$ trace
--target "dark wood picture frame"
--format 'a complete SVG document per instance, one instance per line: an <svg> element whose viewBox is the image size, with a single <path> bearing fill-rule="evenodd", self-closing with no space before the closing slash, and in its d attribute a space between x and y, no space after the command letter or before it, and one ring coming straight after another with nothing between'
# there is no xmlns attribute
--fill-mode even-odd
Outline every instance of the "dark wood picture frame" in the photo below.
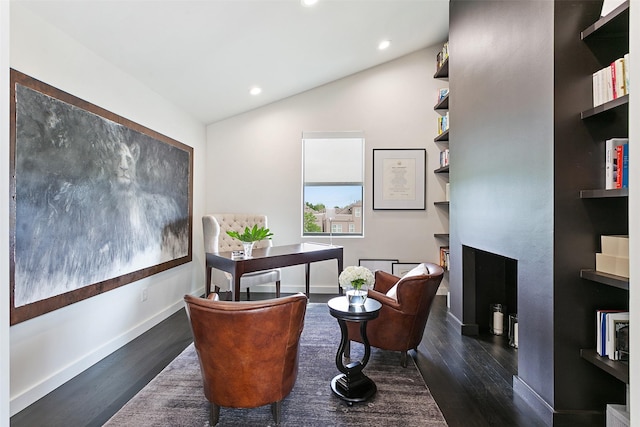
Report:
<svg viewBox="0 0 640 427"><path fill-rule="evenodd" d="M12 69L10 93L10 324L16 324L191 261L192 256L193 176L193 148L17 71Z"/></svg>

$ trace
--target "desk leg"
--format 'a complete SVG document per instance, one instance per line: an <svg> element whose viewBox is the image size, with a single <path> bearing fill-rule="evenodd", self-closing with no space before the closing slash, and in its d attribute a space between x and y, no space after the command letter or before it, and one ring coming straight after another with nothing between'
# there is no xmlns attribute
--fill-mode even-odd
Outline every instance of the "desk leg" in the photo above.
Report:
<svg viewBox="0 0 640 427"><path fill-rule="evenodd" d="M309 297L310 291L310 263L306 263L305 266L305 293L307 297Z"/></svg>
<svg viewBox="0 0 640 427"><path fill-rule="evenodd" d="M232 301L240 301L240 281L241 277L239 274L235 273L234 275L233 273L234 281L233 290Z"/></svg>
<svg viewBox="0 0 640 427"><path fill-rule="evenodd" d="M339 257L335 259L337 259L338 277L339 277L343 270L343 258L341 257ZM343 295L343 290L338 281L338 293L339 295Z"/></svg>
<svg viewBox="0 0 640 427"><path fill-rule="evenodd" d="M205 294L205 299L210 294L211 290L211 288L212 268L208 266L206 266L206 275Z"/></svg>
<svg viewBox="0 0 640 427"><path fill-rule="evenodd" d="M362 360L344 365L344 354L348 341L348 332L345 320L337 319L341 330L341 342L336 357L336 365L338 369L342 374L335 376L331 382L331 389L338 397L346 401L350 406L354 403L366 401L376 393L377 389L375 384L372 380L362 373L362 371L368 362L370 355L370 346L366 333L366 321L361 322L360 329L364 345L365 352Z"/></svg>

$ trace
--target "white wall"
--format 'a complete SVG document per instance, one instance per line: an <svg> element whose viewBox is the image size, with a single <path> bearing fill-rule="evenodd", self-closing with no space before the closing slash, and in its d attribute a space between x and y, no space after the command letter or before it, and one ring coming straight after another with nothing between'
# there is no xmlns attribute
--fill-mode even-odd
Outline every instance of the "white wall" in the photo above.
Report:
<svg viewBox="0 0 640 427"><path fill-rule="evenodd" d="M202 244L195 244L192 262L10 327L10 382L11 416L181 308L183 294L203 291L204 277ZM10 60L11 67L117 114L194 147L194 219L202 216L203 153L205 146L205 127L129 76L86 49L82 45L40 20L14 2L11 7ZM0 271L6 272L6 237L9 233L4 209L0 221L3 228ZM7 146L3 129L2 164L8 165ZM202 240L201 226L194 222L194 243ZM148 288L148 301L139 301L143 288ZM1 198L8 187L4 172ZM2 309L8 305L3 292ZM2 382L7 378L3 363ZM5 349L5 333L1 341Z"/></svg>
<svg viewBox="0 0 640 427"><path fill-rule="evenodd" d="M448 215L439 208L434 207L433 201L444 200L444 181L432 172L439 167L439 147L432 141L437 133L437 114L434 110L438 88L448 86L447 82L433 79L436 53L441 49L438 45L261 108L208 126L207 137L205 204L206 212L247 212L267 214L275 246L303 241L323 241L328 243L328 238L301 238L301 134L306 131L363 131L365 135L365 238L334 238L334 243L345 246L345 266L357 264L360 258L398 259L402 262L438 261L441 242L435 240L432 234L448 231ZM427 190L426 211L372 211L372 152L373 148L427 148ZM335 260L311 266L311 292L337 292ZM282 286L285 291L304 291L304 268L291 267L283 270Z"/></svg>
<svg viewBox="0 0 640 427"><path fill-rule="evenodd" d="M3 285L0 291L0 427L9 427L9 374L9 328L9 286L4 286L9 276L9 235L7 231L9 227L9 204L3 201L0 213L0 230L4 230L0 234L0 277L0 281ZM0 200L5 201L9 200L9 82L9 2L0 1L0 172L2 176L0 180Z"/></svg>

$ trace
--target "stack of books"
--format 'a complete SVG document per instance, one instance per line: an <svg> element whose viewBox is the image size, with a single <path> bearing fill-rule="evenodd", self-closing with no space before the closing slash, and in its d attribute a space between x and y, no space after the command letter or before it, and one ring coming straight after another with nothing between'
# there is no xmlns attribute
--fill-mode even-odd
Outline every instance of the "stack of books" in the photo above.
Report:
<svg viewBox="0 0 640 427"><path fill-rule="evenodd" d="M596 314L597 342L597 353L603 357L607 356L611 360L629 361L629 312L618 310L597 310Z"/></svg>
<svg viewBox="0 0 640 427"><path fill-rule="evenodd" d="M445 115L441 116L438 117L438 135L439 135L443 133L449 129L449 115L448 110Z"/></svg>
<svg viewBox="0 0 640 427"><path fill-rule="evenodd" d="M628 172L629 168L628 161L629 157L628 144L628 138L613 138L605 141L605 189L609 189L628 188Z"/></svg>
<svg viewBox="0 0 640 427"><path fill-rule="evenodd" d="M444 167L449 165L449 149L447 148L440 152L440 167Z"/></svg>
<svg viewBox="0 0 640 427"><path fill-rule="evenodd" d="M593 74L593 106L595 107L628 94L630 85L629 78L629 55L627 52L624 57L616 60L606 67L594 73Z"/></svg>
<svg viewBox="0 0 640 427"><path fill-rule="evenodd" d="M444 246L440 247L440 266L446 271L450 270L449 269L449 252L450 254L449 246Z"/></svg>
<svg viewBox="0 0 640 427"><path fill-rule="evenodd" d="M448 41L444 43L442 50L438 53L436 58L437 64L436 71L440 69L444 63L447 58L448 60L449 54L448 45Z"/></svg>
<svg viewBox="0 0 640 427"><path fill-rule="evenodd" d="M449 92L449 88L440 88L438 91L437 104L441 102L442 100L448 96Z"/></svg>
<svg viewBox="0 0 640 427"><path fill-rule="evenodd" d="M628 236L624 235L601 235L601 252L596 254L596 271L615 275L628 278L629 276L629 243Z"/></svg>

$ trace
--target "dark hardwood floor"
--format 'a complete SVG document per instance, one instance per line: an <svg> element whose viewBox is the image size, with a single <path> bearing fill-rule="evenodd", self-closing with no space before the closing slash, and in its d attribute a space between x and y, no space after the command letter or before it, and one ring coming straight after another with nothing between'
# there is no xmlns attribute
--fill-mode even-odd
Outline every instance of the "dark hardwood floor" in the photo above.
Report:
<svg viewBox="0 0 640 427"><path fill-rule="evenodd" d="M517 350L510 348L502 337L487 336L471 337L461 336L455 324L449 320L445 297L438 296L434 304L419 351L412 354L427 384L451 427L494 426L514 426L535 427L544 425L527 405L513 394L512 377L517 371ZM12 427L57 427L101 426L105 422L185 348L193 341L184 309L169 318L11 418ZM326 302L334 295L311 295L310 302ZM252 294L252 299L262 299L275 296L268 294Z"/></svg>

